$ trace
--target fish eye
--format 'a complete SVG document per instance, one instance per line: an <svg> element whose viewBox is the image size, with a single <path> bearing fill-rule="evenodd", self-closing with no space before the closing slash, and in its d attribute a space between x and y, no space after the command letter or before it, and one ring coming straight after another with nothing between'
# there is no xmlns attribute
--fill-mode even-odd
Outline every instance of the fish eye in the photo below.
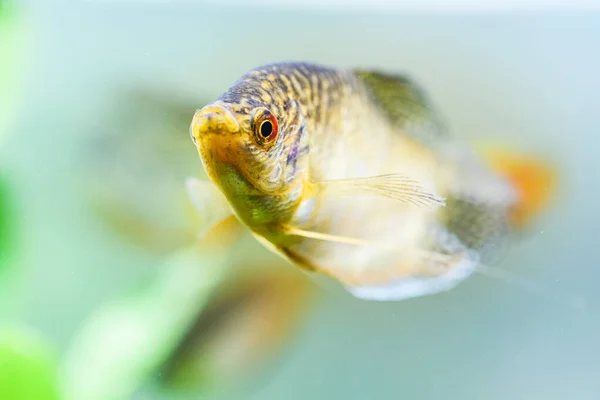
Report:
<svg viewBox="0 0 600 400"><path fill-rule="evenodd" d="M264 147L274 142L277 136L278 132L278 123L276 117L272 113L265 109L259 109L255 114L254 118L253 127L255 139L258 143L260 145Z"/></svg>
<svg viewBox="0 0 600 400"><path fill-rule="evenodd" d="M266 120L262 122L262 123L259 130L262 137L267 138L272 134L273 128L271 121L267 120Z"/></svg>

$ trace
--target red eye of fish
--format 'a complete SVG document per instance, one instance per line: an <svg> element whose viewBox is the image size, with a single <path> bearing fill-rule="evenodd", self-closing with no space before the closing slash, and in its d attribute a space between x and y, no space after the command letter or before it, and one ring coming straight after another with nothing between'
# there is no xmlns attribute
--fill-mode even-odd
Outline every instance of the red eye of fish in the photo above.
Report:
<svg viewBox="0 0 600 400"><path fill-rule="evenodd" d="M257 141L261 145L266 145L274 142L278 134L278 123L276 117L268 111L265 110L256 114L254 126L254 134Z"/></svg>

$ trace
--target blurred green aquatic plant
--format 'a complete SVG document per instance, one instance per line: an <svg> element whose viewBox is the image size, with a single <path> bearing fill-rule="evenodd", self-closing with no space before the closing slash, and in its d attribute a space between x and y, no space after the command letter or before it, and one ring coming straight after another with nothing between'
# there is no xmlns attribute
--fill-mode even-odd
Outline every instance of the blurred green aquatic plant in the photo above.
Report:
<svg viewBox="0 0 600 400"><path fill-rule="evenodd" d="M241 274L231 262L232 252L228 251L238 240L241 226L228 223L213 230L205 240L195 245L176 252L168 257L156 277L142 290L137 290L121 298L110 301L91 314L75 338L65 358L62 376L68 400L128 399L156 373L162 376L168 390L175 388L194 392L231 382L243 375L248 375L289 338L290 331L297 323L308 293L307 278L291 269L289 275L278 268L266 268L260 265L243 265L252 276Z"/></svg>
<svg viewBox="0 0 600 400"><path fill-rule="evenodd" d="M138 290L121 298L109 301L90 315L74 339L64 361L62 374L67 400L85 400L128 399L167 357L180 341L196 315L206 304L210 296L229 271L227 267L229 256L222 246L231 246L237 239L238 233L229 227L219 227L223 232L198 245L180 250L168 257L158 274L142 291Z"/></svg>
<svg viewBox="0 0 600 400"><path fill-rule="evenodd" d="M23 327L12 326L0 328L0 399L7 400L57 400L61 398L59 389L58 376L58 358L53 348L46 340L30 330Z"/></svg>
<svg viewBox="0 0 600 400"><path fill-rule="evenodd" d="M165 261L146 287L102 305L91 314L75 337L64 361L62 375L68 400L127 399L155 374L161 378L153 382L168 392L178 391L195 392L224 387L257 370L287 341L298 324L309 294L306 276L286 266L277 257L275 265L268 258L234 257L245 253L239 246L237 237L214 232L197 244L198 217L186 194L184 181L187 176L206 177L188 134L191 116L203 103L178 99L160 91L143 90L130 92L113 103L129 105L125 111L121 106L106 111L107 116L81 155L82 166L85 171L83 185L85 195L97 216L121 238L161 257Z"/></svg>
<svg viewBox="0 0 600 400"><path fill-rule="evenodd" d="M199 315L184 339L161 370L162 383L167 389L186 392L195 391L209 392L249 377L256 378L256 371L267 365L277 351L281 349L297 329L301 314L306 309L310 286L307 277L285 266L278 260L272 264L245 265L246 273L239 273L235 280L225 280Z"/></svg>
<svg viewBox="0 0 600 400"><path fill-rule="evenodd" d="M3 143L11 121L14 117L20 93L25 52L28 37L24 21L15 2L4 0L0 0L0 148ZM0 273L1 275L13 250L14 226L13 209L10 200L8 181L2 171L2 165L0 165Z"/></svg>
<svg viewBox="0 0 600 400"><path fill-rule="evenodd" d="M0 279L4 268L7 263L8 259L12 252L13 236L14 227L12 215L12 208L10 204L10 198L8 189L8 185L2 175L0 173Z"/></svg>
<svg viewBox="0 0 600 400"><path fill-rule="evenodd" d="M5 0L0 0L0 144L2 143L11 122L14 117L21 95L21 89L24 82L24 77L26 69L26 56L28 51L29 41L29 32L22 14L17 6L17 2Z"/></svg>

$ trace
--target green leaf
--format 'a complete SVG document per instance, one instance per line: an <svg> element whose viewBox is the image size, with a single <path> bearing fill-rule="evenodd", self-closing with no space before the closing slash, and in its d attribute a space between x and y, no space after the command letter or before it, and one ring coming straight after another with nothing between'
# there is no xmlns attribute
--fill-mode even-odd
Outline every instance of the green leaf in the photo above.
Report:
<svg viewBox="0 0 600 400"><path fill-rule="evenodd" d="M0 330L0 399L21 400L56 400L60 399L57 374L57 358L51 346L42 338L23 328L5 328Z"/></svg>
<svg viewBox="0 0 600 400"><path fill-rule="evenodd" d="M69 400L127 400L163 362L178 344L198 313L206 304L229 270L229 253L218 246L213 245L217 252L205 248L201 251L194 247L183 249L170 256L158 274L145 289L105 304L90 316L76 336L67 354L63 367L66 395Z"/></svg>

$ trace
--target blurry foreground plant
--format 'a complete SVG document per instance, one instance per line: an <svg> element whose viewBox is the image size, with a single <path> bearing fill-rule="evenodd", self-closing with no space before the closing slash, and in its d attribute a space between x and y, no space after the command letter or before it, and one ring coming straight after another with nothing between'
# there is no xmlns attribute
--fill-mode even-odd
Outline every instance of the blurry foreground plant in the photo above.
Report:
<svg viewBox="0 0 600 400"><path fill-rule="evenodd" d="M3 270L8 261L10 255L11 255L13 248L14 231L13 216L12 217L13 209L10 203L9 189L8 185L0 173L0 280L2 277Z"/></svg>
<svg viewBox="0 0 600 400"><path fill-rule="evenodd" d="M2 142L10 123L14 118L17 106L20 98L22 85L24 81L24 75L26 65L25 61L29 43L29 32L21 11L17 6L17 1L0 0L0 146Z"/></svg>
<svg viewBox="0 0 600 400"><path fill-rule="evenodd" d="M195 392L215 389L252 375L288 341L298 324L309 294L308 278L280 260L269 262L270 253L264 252L267 258L235 257L245 250L238 238L249 234L238 225L218 227L199 243L195 238L197 230L195 213L185 193L184 180L187 176L202 176L202 167L188 136L189 123L195 109L203 105L176 101L164 95L137 92L125 102L132 105L122 114L115 111L117 118L112 126L105 117L104 132L99 132L82 157L87 174L84 178L86 195L99 217L122 238L164 258L164 263L144 289L103 304L87 320L74 339L65 359L62 376L68 400L127 399L156 373L161 377L157 383L165 390Z"/></svg>
<svg viewBox="0 0 600 400"><path fill-rule="evenodd" d="M299 312L305 309L309 287L307 278L277 262L268 269L263 265L246 265L248 272L233 279L227 280L216 290L211 301L199 315L184 339L173 353L161 372L162 381L167 387L185 391L198 390L209 391L238 380L268 363L275 351L280 349L292 334L297 322Z"/></svg>
<svg viewBox="0 0 600 400"><path fill-rule="evenodd" d="M22 94L22 85L24 80L25 62L29 41L29 31L22 12L15 1L0 0L0 279L4 278L4 269L8 264L9 258L13 253L15 241L14 208L10 201L11 199L7 177L3 169L1 153L5 138L10 128L10 124L15 118L18 104Z"/></svg>
<svg viewBox="0 0 600 400"><path fill-rule="evenodd" d="M144 289L106 303L90 316L74 340L65 360L63 378L68 400L127 399L157 372L161 372L166 388L188 391L211 390L225 383L229 385L243 376L250 376L289 338L308 299L308 279L295 270L282 268L280 264L268 267L263 264L236 266L231 264L231 254L228 250L238 241L240 224L231 227L221 226L199 244L174 253L169 257L156 276Z"/></svg>
<svg viewBox="0 0 600 400"><path fill-rule="evenodd" d="M177 252L168 258L158 273L144 289L134 291L129 295L106 302L90 315L75 338L67 354L63 370L63 378L67 399L78 400L128 399L160 365L178 344L193 322L195 315L204 308L214 290L224 278L227 271L228 254L223 247L231 245L237 240L237 234L222 226L223 234L212 233L213 240L206 241L202 245L190 247Z"/></svg>
<svg viewBox="0 0 600 400"><path fill-rule="evenodd" d="M7 400L60 400L57 375L58 359L53 349L43 338L23 327L14 327L0 327L0 399Z"/></svg>

